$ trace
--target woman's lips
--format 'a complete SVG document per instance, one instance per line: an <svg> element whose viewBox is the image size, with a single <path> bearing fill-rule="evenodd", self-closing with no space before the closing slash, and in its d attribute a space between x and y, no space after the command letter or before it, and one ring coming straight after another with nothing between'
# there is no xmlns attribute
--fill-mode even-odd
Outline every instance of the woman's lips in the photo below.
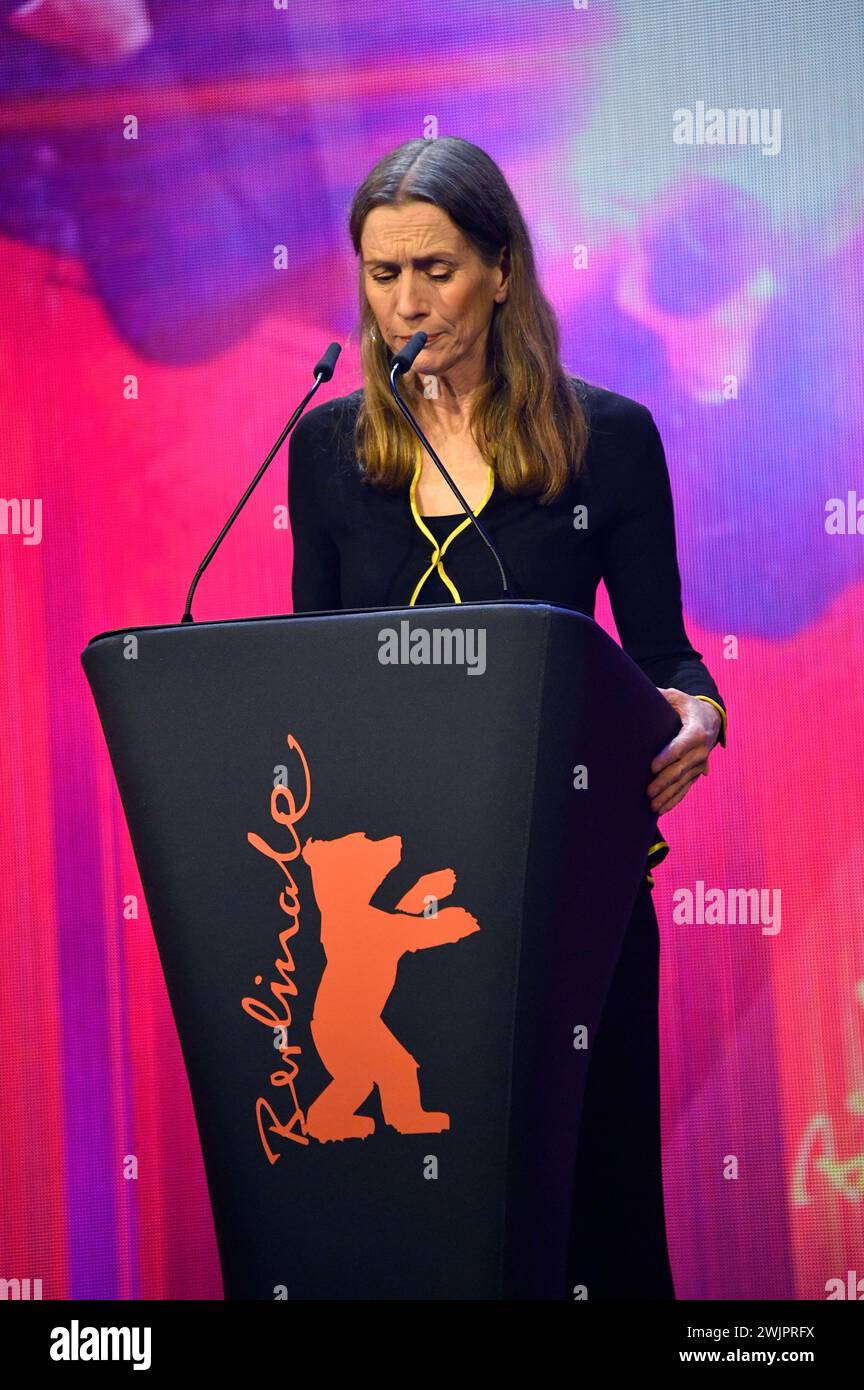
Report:
<svg viewBox="0 0 864 1390"><path fill-rule="evenodd" d="M413 335L408 336L404 335L398 335L398 340L408 342ZM442 334L439 333L427 336L427 343L432 341Z"/></svg>

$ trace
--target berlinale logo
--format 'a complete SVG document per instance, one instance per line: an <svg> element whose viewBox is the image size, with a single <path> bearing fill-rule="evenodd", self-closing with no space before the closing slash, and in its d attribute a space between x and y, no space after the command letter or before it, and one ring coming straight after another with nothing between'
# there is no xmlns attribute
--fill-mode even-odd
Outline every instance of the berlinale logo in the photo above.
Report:
<svg viewBox="0 0 864 1390"><path fill-rule="evenodd" d="M288 832L289 845L279 850L252 831L248 842L278 865L286 878L278 901L290 924L281 932L270 990L274 1004L247 995L241 1005L250 1017L277 1032L283 1068L270 1074L271 1085L286 1088L292 1110L283 1120L264 1096L256 1101L257 1130L271 1165L280 1157L268 1141L268 1132L301 1144L368 1137L374 1132L375 1120L357 1112L377 1085L385 1122L401 1134L436 1133L450 1128L448 1113L423 1109L416 1060L382 1020L382 1012L396 984L398 965L403 954L457 942L480 930L477 920L461 907L437 905L455 891L456 875L449 867L422 876L390 912L371 906L371 898L402 857L402 839L396 834L375 841L358 831L333 840L308 839L302 844L296 827L308 809L312 789L308 763L299 743L289 734L286 741L299 760L305 780L299 801L290 787L278 785L271 790L271 818ZM292 1000L298 996L296 966L288 943L300 932L301 898L289 865L300 856L309 867L321 921L321 942L326 960L315 998L310 1030L316 1050L331 1079L304 1114L297 1092L302 1047L292 1039Z"/></svg>

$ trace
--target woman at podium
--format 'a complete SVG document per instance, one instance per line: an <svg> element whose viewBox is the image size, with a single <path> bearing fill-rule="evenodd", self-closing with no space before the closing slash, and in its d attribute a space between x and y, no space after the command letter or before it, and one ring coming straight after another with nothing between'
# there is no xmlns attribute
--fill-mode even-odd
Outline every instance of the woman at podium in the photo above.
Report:
<svg viewBox="0 0 864 1390"><path fill-rule="evenodd" d="M622 646L662 692L681 717L681 731L655 760L646 793L657 816L676 806L705 771L716 743L725 744L725 708L713 679L689 640L683 622L672 494L661 437L647 407L567 373L560 363L557 319L538 282L530 236L518 205L500 169L479 147L458 138L407 141L378 163L355 194L348 224L359 264L361 389L312 409L291 435L288 502L294 543L293 596L295 612L484 601L500 597L500 577L494 558L399 411L388 384L392 359L420 329L429 336L412 369L402 378L404 398L475 515L481 518L510 578L514 597L570 607L593 617L598 583L605 582ZM675 1298L666 1242L662 1187L658 1016L659 938L650 870L669 850L662 837L652 847L591 1057L583 1111L573 1224L574 1276L594 1300Z"/></svg>

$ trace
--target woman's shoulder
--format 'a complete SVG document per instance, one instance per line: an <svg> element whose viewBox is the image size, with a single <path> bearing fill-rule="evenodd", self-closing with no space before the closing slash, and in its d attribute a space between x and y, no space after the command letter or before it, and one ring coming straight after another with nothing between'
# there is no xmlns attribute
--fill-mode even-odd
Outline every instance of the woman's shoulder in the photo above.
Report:
<svg viewBox="0 0 864 1390"><path fill-rule="evenodd" d="M299 474L312 473L320 480L325 473L330 478L357 471L353 446L355 421L363 395L362 388L345 395L331 398L308 409L298 422L292 433L289 449L289 465Z"/></svg>
<svg viewBox="0 0 864 1390"><path fill-rule="evenodd" d="M642 403L597 384L571 377L579 392L588 425L588 441L583 463L582 483L587 483L598 498L605 498L613 507L647 505L666 495L669 486L664 447L651 411Z"/></svg>
<svg viewBox="0 0 864 1390"><path fill-rule="evenodd" d="M322 437L352 430L356 416L363 398L363 388L359 389L345 395L332 398L312 407L305 412L295 429L295 433L299 431L309 437Z"/></svg>
<svg viewBox="0 0 864 1390"><path fill-rule="evenodd" d="M631 438L634 434L644 437L654 423L649 407L633 399L580 377L568 373L569 378L575 387L584 410L591 434L597 433L600 437Z"/></svg>

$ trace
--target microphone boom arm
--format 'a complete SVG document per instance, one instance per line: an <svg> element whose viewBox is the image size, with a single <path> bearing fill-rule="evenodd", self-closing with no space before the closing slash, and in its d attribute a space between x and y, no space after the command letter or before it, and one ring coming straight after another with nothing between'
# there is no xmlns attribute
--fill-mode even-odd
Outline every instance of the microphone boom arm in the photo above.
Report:
<svg viewBox="0 0 864 1390"><path fill-rule="evenodd" d="M485 528L476 516L448 471L429 442L417 421L399 393L396 382L398 375L408 369L425 342L426 335L418 332L394 360L390 372L390 385L395 400L402 414L422 444L493 556L500 575L503 598L511 597L510 587L505 568L496 548ZM411 356L411 348L420 337L423 341ZM404 360L410 356L407 368Z"/></svg>
<svg viewBox="0 0 864 1390"><path fill-rule="evenodd" d="M341 350L338 344L332 343L316 367L314 384L294 411L285 427L199 566L189 589L181 623L186 624L194 622L191 605L198 583L234 521L280 449L309 402L322 383L331 380L336 360Z"/></svg>

